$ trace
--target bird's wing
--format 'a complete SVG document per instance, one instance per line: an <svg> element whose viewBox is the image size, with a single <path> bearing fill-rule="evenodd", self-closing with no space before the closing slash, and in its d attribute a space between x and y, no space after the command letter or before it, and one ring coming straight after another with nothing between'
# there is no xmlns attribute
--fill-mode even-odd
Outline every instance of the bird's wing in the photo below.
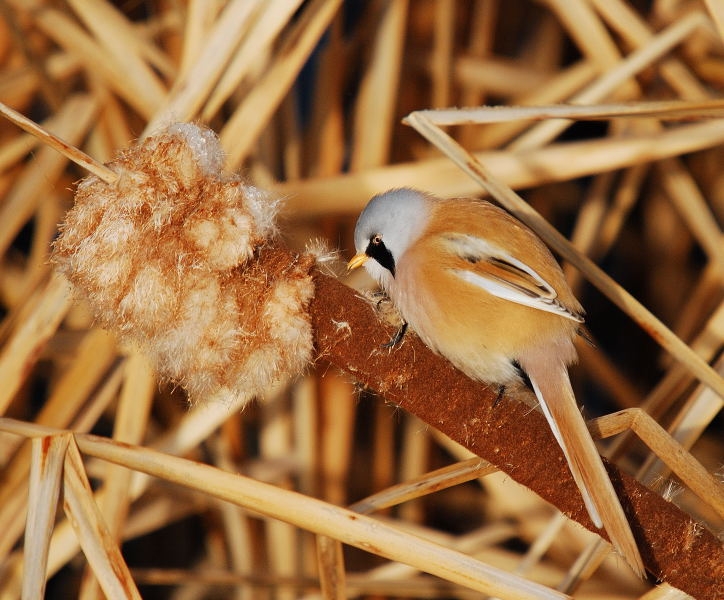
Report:
<svg viewBox="0 0 724 600"><path fill-rule="evenodd" d="M468 234L450 233L444 235L442 243L447 250L465 262L464 266L451 269L454 274L465 281L478 287L499 298L562 316L577 322L583 322L582 316L571 311L558 300L556 291L541 275L528 265L513 256L498 246L482 238Z"/></svg>

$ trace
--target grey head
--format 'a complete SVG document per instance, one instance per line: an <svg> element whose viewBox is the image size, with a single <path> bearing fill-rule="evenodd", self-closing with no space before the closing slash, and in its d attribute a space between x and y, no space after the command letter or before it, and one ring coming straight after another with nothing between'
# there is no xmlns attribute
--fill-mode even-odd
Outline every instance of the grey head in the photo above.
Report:
<svg viewBox="0 0 724 600"><path fill-rule="evenodd" d="M394 278L398 261L403 254L421 234L427 223L432 197L423 192L410 188L399 188L374 196L369 202L359 217L356 225L354 237L357 255L365 254L369 259L363 263L369 274L384 287L388 287Z"/></svg>

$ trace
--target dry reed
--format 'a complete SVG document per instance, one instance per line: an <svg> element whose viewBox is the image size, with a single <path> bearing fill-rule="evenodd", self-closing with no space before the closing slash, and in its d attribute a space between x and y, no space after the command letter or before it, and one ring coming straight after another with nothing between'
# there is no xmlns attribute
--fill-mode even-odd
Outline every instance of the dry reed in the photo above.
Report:
<svg viewBox="0 0 724 600"><path fill-rule="evenodd" d="M120 598L473 597L474 592L502 598L670 599L724 597L724 517L721 354L724 255L721 250L724 51L721 2L577 0L543 2L484 0L269 1L112 3L107 0L0 0L0 99L3 117L0 129L0 598ZM596 347L583 347L573 381L596 434L609 461L616 489L626 500L651 580L639 581L594 532L552 440L523 389L502 397L463 378L410 337L394 352L380 348L391 330L356 292L318 271L311 313L317 355L300 379L275 386L242 411L247 397L189 407L183 392L157 377L146 356L96 326L93 316L49 265L50 244L73 201L74 182L90 173L111 184L117 175L101 163L173 121L199 121L218 131L229 169L284 198L282 233L291 250L302 252L311 238L324 238L347 253L355 217L370 195L396 186L417 186L442 196L489 195L528 222L566 262L567 273L585 307Z"/></svg>

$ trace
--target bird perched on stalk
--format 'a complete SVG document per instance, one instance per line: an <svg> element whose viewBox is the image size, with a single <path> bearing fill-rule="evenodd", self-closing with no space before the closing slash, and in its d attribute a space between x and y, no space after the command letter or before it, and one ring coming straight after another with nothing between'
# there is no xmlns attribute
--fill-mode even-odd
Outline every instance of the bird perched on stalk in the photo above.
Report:
<svg viewBox="0 0 724 600"><path fill-rule="evenodd" d="M441 199L415 189L401 188L374 196L358 218L354 237L356 254L348 263L349 270L363 266L390 298L405 320L428 347L445 358L471 378L503 387L527 379L562 450L592 520L598 528L605 528L613 544L640 577L644 573L643 564L628 521L576 403L566 367L577 358L573 340L583 327L583 309L566 283L562 270L547 247L535 234L507 212L488 202L474 199Z"/></svg>

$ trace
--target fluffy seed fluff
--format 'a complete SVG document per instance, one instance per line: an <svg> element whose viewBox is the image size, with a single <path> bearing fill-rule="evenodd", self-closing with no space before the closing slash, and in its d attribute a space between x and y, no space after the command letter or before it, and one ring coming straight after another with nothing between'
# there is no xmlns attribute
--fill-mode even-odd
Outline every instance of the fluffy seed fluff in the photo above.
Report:
<svg viewBox="0 0 724 600"><path fill-rule="evenodd" d="M271 194L245 184L239 176L224 172L224 155L214 132L192 124L177 124L125 151L107 166L120 176L112 185L90 175L77 186L74 207L69 211L53 250L53 262L88 300L99 323L138 345L148 354L165 377L185 387L192 402L242 394L248 397L261 394L277 381L300 374L312 358L312 332L306 308L314 292L310 271L316 258L308 253L296 255L273 244L278 203Z"/></svg>

